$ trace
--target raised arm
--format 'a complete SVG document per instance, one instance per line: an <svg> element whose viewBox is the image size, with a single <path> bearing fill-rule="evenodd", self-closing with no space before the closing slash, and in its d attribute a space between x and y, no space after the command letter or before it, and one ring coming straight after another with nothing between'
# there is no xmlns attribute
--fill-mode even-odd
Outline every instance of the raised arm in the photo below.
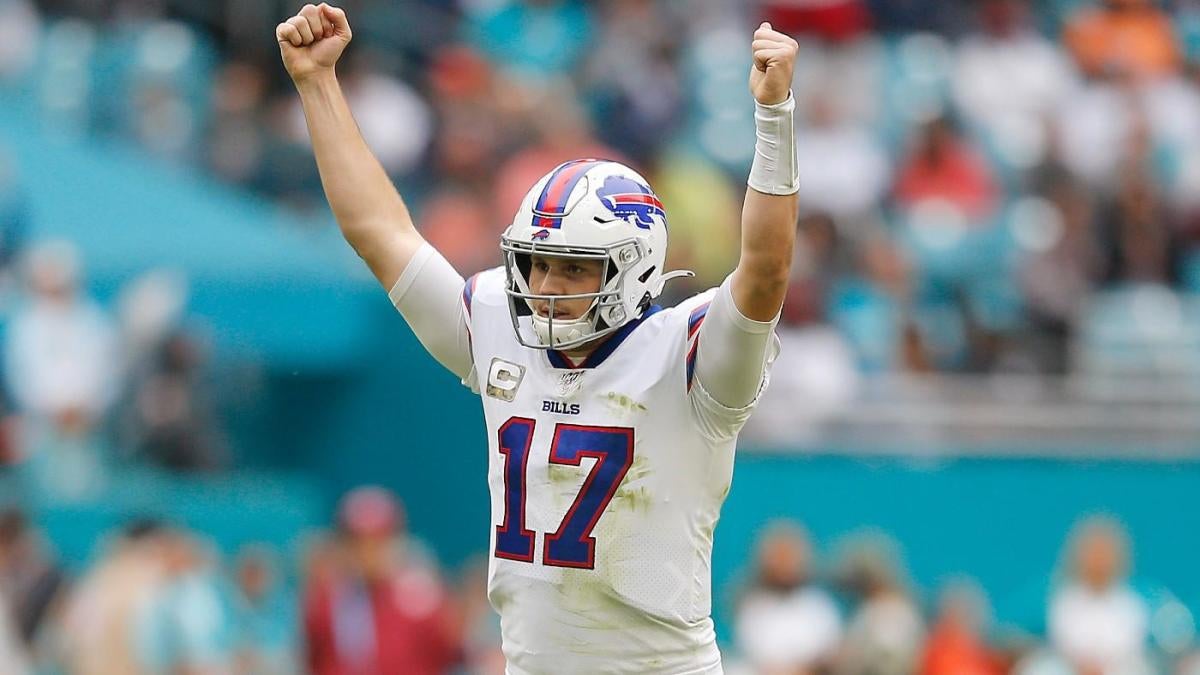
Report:
<svg viewBox="0 0 1200 675"><path fill-rule="evenodd" d="M299 92L324 190L343 235L389 293L390 298L432 357L465 381L472 367L466 311L460 299L465 281L417 232L402 198L363 139L336 78L334 67L352 37L345 11L324 3L304 6L298 14L277 26L276 35L285 65Z"/></svg>
<svg viewBox="0 0 1200 675"><path fill-rule="evenodd" d="M284 64L300 95L317 164L326 196L343 235L385 288L391 289L423 242L400 195L362 137L336 77L335 65L353 36L346 15L342 9L323 3L305 5L297 15L278 25L276 32Z"/></svg>
<svg viewBox="0 0 1200 675"><path fill-rule="evenodd" d="M795 105L790 89L798 46L795 40L763 23L755 32L752 44L753 62L750 78L750 88L756 103L756 121L757 137L756 154L743 207L740 259L732 278L732 293L738 310L747 318L758 321L769 321L775 318L782 306L788 285L798 215L797 182L792 115Z"/></svg>
<svg viewBox="0 0 1200 675"><path fill-rule="evenodd" d="M695 341L695 377L702 395L718 405L701 405L710 415L708 428L714 433L729 433L745 421L761 387L779 347L773 330L788 286L798 211L797 196L798 187L792 120L795 103L789 92L798 43L764 23L754 34L750 88L756 103L756 148L743 210L740 258L737 267L713 297Z"/></svg>

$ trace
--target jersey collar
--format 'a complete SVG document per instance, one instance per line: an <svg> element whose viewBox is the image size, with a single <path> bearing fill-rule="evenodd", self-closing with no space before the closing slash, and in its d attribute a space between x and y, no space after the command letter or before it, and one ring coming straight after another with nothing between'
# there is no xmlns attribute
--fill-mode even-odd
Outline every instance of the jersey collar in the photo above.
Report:
<svg viewBox="0 0 1200 675"><path fill-rule="evenodd" d="M557 369L586 369L595 368L605 361L646 318L662 310L659 305L652 305L646 309L640 317L630 322L609 336L579 364L575 364L564 354L557 350L547 350L546 354L551 366Z"/></svg>

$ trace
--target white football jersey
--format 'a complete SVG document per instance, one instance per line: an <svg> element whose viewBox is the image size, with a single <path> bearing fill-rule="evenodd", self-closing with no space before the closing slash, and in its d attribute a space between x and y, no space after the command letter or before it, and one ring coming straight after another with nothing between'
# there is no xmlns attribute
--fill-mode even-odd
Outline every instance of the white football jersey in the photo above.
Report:
<svg viewBox="0 0 1200 675"><path fill-rule="evenodd" d="M651 311L609 338L582 364L570 364L562 354L522 347L515 338L504 288L505 272L499 268L472 277L463 289L474 368L466 380L482 397L489 439L489 483L492 519L489 600L500 616L509 675L628 673L673 675L722 672L711 614L711 555L714 530L731 481L736 436L753 407L732 410L718 404L692 380L700 327L716 288L668 309Z"/></svg>

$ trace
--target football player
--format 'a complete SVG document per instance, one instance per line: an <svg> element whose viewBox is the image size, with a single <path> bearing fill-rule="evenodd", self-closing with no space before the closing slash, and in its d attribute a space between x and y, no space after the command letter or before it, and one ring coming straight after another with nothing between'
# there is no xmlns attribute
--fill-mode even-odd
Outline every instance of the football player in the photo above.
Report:
<svg viewBox="0 0 1200 675"><path fill-rule="evenodd" d="M283 61L299 91L324 189L344 236L373 272L429 353L481 396L487 426L491 506L489 599L501 618L503 645L509 675L584 673L690 674L722 672L711 617L710 559L714 529L731 482L736 437L758 400L779 346L774 330L788 283L797 213L791 86L797 43L764 23L753 33L750 87L756 108L756 146L742 216L741 254L737 267L721 285L665 310L654 303L668 279L690 273L664 270L669 218L645 179L627 166L601 159L580 159L560 165L533 185L500 240L501 265L465 280L418 234L403 201L363 141L333 71L352 34L341 8L309 5L276 28Z"/></svg>

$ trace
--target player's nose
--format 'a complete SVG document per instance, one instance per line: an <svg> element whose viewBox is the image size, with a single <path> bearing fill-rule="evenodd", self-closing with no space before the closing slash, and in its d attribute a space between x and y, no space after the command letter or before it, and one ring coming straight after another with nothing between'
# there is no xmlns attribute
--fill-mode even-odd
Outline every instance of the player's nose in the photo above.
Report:
<svg viewBox="0 0 1200 675"><path fill-rule="evenodd" d="M553 269L551 269L541 278L538 288L534 289L536 293L543 295L564 295L564 278Z"/></svg>

